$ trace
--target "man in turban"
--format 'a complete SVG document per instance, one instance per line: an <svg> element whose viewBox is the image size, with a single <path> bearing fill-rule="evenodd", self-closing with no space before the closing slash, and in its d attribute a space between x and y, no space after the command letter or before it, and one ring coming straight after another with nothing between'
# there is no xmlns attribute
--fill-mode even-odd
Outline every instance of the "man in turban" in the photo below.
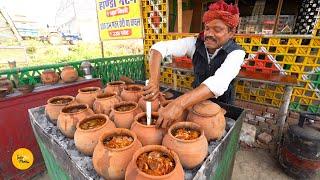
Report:
<svg viewBox="0 0 320 180"><path fill-rule="evenodd" d="M172 124L177 118L181 117L184 110L201 101L206 100L211 98L214 102L217 101L232 104L231 93L233 89L231 81L236 77L240 70L245 56L244 50L238 45L233 40L239 21L239 8L235 5L229 5L222 0L210 5L208 10L203 14L203 22L205 26L204 31L196 37L191 37L168 41L158 42L151 47L150 54L150 81L144 90L145 100L153 100L158 97L159 93L160 67L161 60L168 55L172 55L177 57L182 56L192 57L195 79L193 83L194 89L177 98L163 109L159 113L159 118L156 125L166 128Z"/></svg>

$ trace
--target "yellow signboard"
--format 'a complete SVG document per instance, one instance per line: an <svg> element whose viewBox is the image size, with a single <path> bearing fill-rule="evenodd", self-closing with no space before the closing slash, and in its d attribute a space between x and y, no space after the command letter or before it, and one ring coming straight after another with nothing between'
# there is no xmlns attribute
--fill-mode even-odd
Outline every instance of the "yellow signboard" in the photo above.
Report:
<svg viewBox="0 0 320 180"><path fill-rule="evenodd" d="M100 35L101 40L120 39L139 38L143 38L143 33L141 14L141 0L96 0L97 6L98 19Z"/></svg>

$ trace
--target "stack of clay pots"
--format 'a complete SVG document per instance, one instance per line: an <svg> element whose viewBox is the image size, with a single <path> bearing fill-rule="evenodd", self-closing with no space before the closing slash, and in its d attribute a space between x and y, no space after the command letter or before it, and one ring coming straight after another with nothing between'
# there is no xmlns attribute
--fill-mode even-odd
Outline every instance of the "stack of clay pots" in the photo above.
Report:
<svg viewBox="0 0 320 180"><path fill-rule="evenodd" d="M161 95L157 99L152 102L152 121L151 125L146 125L146 102L142 96L142 85L124 85L126 83L119 81L109 83L103 91L98 87L88 87L80 89L78 94L75 98L71 96L60 96L49 99L46 108L46 112L52 122L57 121L57 126L64 135L69 138L74 138L76 148L82 153L88 156L92 156L92 160L94 168L99 175L106 179L124 179L131 180L164 179L175 180L184 179L184 173L183 168L188 169L192 169L200 166L206 157L208 152L208 141L220 139L223 135L226 124L225 122L223 109L218 105L209 101L203 101L184 111L183 115L167 129L157 128L155 124L159 116L157 111L161 111L173 100L167 100ZM55 104L57 101L62 103Z"/></svg>

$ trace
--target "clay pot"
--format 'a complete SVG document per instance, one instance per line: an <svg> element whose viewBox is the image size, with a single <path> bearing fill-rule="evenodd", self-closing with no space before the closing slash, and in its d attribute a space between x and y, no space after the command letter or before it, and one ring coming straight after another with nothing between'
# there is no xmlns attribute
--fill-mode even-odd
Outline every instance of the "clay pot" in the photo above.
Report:
<svg viewBox="0 0 320 180"><path fill-rule="evenodd" d="M78 78L78 73L76 69L74 67L70 66L65 66L62 70L60 75L63 82L68 83L75 82Z"/></svg>
<svg viewBox="0 0 320 180"><path fill-rule="evenodd" d="M26 94L32 92L34 89L34 85L33 85L28 84L24 85L17 87L18 91L22 93L22 94Z"/></svg>
<svg viewBox="0 0 320 180"><path fill-rule="evenodd" d="M157 99L156 99L152 101L151 102L151 108L152 112L157 112L160 107L160 102L158 97ZM144 97L141 97L138 102L139 106L142 110L142 111L146 112L146 100L145 102Z"/></svg>
<svg viewBox="0 0 320 180"><path fill-rule="evenodd" d="M0 88L0 98L4 98L8 93L8 92L7 88Z"/></svg>
<svg viewBox="0 0 320 180"><path fill-rule="evenodd" d="M56 124L57 122L58 117L61 111L65 106L70 105L74 103L75 103L75 98L72 96L55 96L57 97L53 97L47 100L47 104L45 107L45 111L49 118L53 124Z"/></svg>
<svg viewBox="0 0 320 180"><path fill-rule="evenodd" d="M184 178L184 172L179 160L178 155L173 151L163 146L157 145L148 145L141 148L133 154L133 157L128 166L126 170L125 177L126 180L150 180L154 179L165 180L183 180ZM164 153L172 159L173 159L175 166L173 170L167 174L159 176L155 176L148 174L144 172L138 167L137 162L138 158L141 157L142 154L147 153L152 151ZM157 165L161 164L159 163L155 164Z"/></svg>
<svg viewBox="0 0 320 180"><path fill-rule="evenodd" d="M82 120L88 116L94 114L87 104L73 104L75 105L71 105L64 107L61 111L61 112L58 117L57 124L57 126L64 135L69 138L73 138L76 130L76 126L78 122Z"/></svg>
<svg viewBox="0 0 320 180"><path fill-rule="evenodd" d="M195 123L191 122L180 122L173 124L169 129L163 140L162 144L170 149L171 149L178 154L180 161L183 167L187 169L192 169L196 167L202 163L206 156L208 152L208 144L207 140L204 135L204 131L202 130L200 126ZM185 128L188 130L193 130L197 132L198 138L193 138L195 137L190 138L190 134L180 134L180 136L175 134L179 128ZM179 129L183 131L180 132L187 132L181 129ZM183 136L186 135L188 136Z"/></svg>
<svg viewBox="0 0 320 180"><path fill-rule="evenodd" d="M81 121L80 120L77 124L77 128L74 135L74 139L75 145L78 150L86 155L92 156L94 149L98 142L100 136L105 132L115 128L115 125L106 115L102 114L95 114L93 115L87 116L86 118Z"/></svg>
<svg viewBox="0 0 320 180"><path fill-rule="evenodd" d="M106 93L118 93L116 94L120 96L121 92L125 86L125 82L121 81L115 81L107 83L105 90Z"/></svg>
<svg viewBox="0 0 320 180"><path fill-rule="evenodd" d="M129 101L138 102L140 98L142 95L143 90L141 85L127 85L129 86L125 87L121 93L121 98L125 101Z"/></svg>
<svg viewBox="0 0 320 180"><path fill-rule="evenodd" d="M43 84L54 84L58 82L59 80L59 74L57 73L53 70L49 70L51 69L47 70L44 70L41 75L41 80Z"/></svg>
<svg viewBox="0 0 320 180"><path fill-rule="evenodd" d="M137 103L135 102L127 102L123 101L118 103L113 106L110 115L111 119L113 120L117 128L125 128L130 129L131 125L133 122L136 115L142 112L143 111L139 108Z"/></svg>
<svg viewBox="0 0 320 180"><path fill-rule="evenodd" d="M206 137L208 141L213 140L219 139L223 136L225 129L226 123L222 108L217 104L213 103L212 101L206 100L205 100L193 106L187 117L187 121L194 122L201 126L201 127L204 131Z"/></svg>
<svg viewBox="0 0 320 180"><path fill-rule="evenodd" d="M109 115L110 111L114 104L121 102L121 98L115 93L101 93L100 95L99 93L95 99L93 106L93 109L95 113L103 113Z"/></svg>
<svg viewBox="0 0 320 180"><path fill-rule="evenodd" d="M137 138L136 134L129 130L120 128L116 128L106 132L100 136L98 143L94 150L92 159L94 168L98 174L107 179L124 179L126 167L131 160L133 153L143 146L141 144ZM111 148L104 144L108 138L119 135L124 135L133 139L132 143L130 145L120 148Z"/></svg>
<svg viewBox="0 0 320 180"><path fill-rule="evenodd" d="M147 125L147 122L146 113L144 112L137 115L136 114L134 121L131 126L131 130L136 133L137 136L143 146L148 145L161 145L163 137L165 133L164 129L158 128L155 127L155 122L158 118L158 116L159 116L157 112L152 112L152 120L154 120L151 125Z"/></svg>
<svg viewBox="0 0 320 180"><path fill-rule="evenodd" d="M96 97L100 92L101 88L99 87L84 87L86 88L82 88L78 90L78 93L76 97L77 102L81 103L88 104L91 109L92 107Z"/></svg>
<svg viewBox="0 0 320 180"><path fill-rule="evenodd" d="M4 88L7 89L7 94L12 93L13 93L13 84L11 80L9 80L5 77L1 77L0 80L0 88Z"/></svg>

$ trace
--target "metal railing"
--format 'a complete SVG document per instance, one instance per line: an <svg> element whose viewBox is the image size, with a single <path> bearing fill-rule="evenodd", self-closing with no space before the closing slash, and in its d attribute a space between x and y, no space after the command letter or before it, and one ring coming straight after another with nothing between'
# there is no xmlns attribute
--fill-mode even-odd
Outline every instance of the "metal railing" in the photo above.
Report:
<svg viewBox="0 0 320 180"><path fill-rule="evenodd" d="M135 80L144 80L145 76L144 55L135 55L133 56L124 56L116 57L102 58L87 60L93 65L93 70L92 74L94 78L101 78L104 84L111 81L118 80L121 75L127 76ZM53 64L49 64L45 65L28 67L20 68L16 68L4 70L0 70L0 76L5 76L9 79L13 80L13 79L24 84L34 84L41 83L41 73L45 70L50 69L54 70L60 74L64 66L72 66L77 69L80 76L84 73L80 70L80 66L83 61L76 61L72 62Z"/></svg>

